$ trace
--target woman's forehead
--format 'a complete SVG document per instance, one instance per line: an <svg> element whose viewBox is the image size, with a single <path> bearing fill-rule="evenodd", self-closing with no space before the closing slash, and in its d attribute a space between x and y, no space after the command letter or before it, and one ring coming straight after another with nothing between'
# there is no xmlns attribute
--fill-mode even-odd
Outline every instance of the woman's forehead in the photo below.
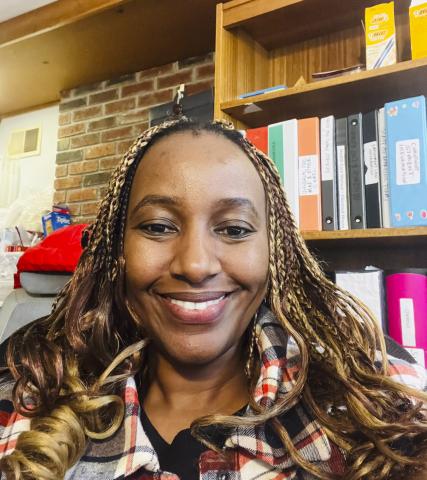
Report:
<svg viewBox="0 0 427 480"><path fill-rule="evenodd" d="M253 197L253 200L264 202L264 189L259 174L244 150L229 139L216 133L202 131L196 135L192 132L178 132L161 139L150 148L143 157L137 170L132 186L131 197L149 194L172 194L182 196L221 195L222 192L225 197L232 195Z"/></svg>

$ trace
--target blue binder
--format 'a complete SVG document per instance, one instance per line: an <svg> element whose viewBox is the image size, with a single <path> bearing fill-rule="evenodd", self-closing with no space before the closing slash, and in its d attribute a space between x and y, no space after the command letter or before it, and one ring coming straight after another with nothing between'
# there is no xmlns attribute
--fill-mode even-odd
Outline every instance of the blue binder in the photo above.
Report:
<svg viewBox="0 0 427 480"><path fill-rule="evenodd" d="M427 226L427 137L426 100L424 96L418 96L388 103L385 104L387 139L389 162L391 213L391 226L395 227L414 226Z"/></svg>

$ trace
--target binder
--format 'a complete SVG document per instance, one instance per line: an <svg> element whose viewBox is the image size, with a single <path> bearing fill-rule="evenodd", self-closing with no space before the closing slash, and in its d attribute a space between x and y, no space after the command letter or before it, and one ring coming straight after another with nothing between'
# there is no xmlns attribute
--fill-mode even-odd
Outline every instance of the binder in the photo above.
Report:
<svg viewBox="0 0 427 480"><path fill-rule="evenodd" d="M426 101L424 96L418 96L385 104L387 139L389 159L391 213L391 223L393 227L416 226L427 226L427 134Z"/></svg>
<svg viewBox="0 0 427 480"><path fill-rule="evenodd" d="M380 181L381 203L382 226L388 229L391 225L390 218L390 199L389 176L388 154L385 118L385 111L383 107L377 111L378 135L379 148L380 170Z"/></svg>
<svg viewBox="0 0 427 480"><path fill-rule="evenodd" d="M321 190L322 212L322 230L335 230L338 228L337 209L337 196L336 173L335 142L335 120L334 116L329 116L321 119L320 124L321 152Z"/></svg>
<svg viewBox="0 0 427 480"><path fill-rule="evenodd" d="M384 332L387 332L387 326L385 310L385 305L384 274L383 270L375 268L369 268L359 271L339 271L335 272L335 283L342 288L352 294L368 307Z"/></svg>
<svg viewBox="0 0 427 480"><path fill-rule="evenodd" d="M313 117L300 120L298 120L298 140L299 162L299 198L300 220L300 229L303 231L309 231L314 230L321 231L322 227L321 198L320 163L319 117Z"/></svg>
<svg viewBox="0 0 427 480"><path fill-rule="evenodd" d="M379 228L382 226L381 217L381 203L380 180L380 171L378 147L378 133L377 116L375 110L367 113L363 114L362 124L363 140L363 154L365 170L364 180L365 186L365 198L366 224L367 228Z"/></svg>
<svg viewBox="0 0 427 480"><path fill-rule="evenodd" d="M348 150L349 182L350 204L350 224L352 229L361 229L366 228L365 193L364 184L363 138L362 137L362 114L359 113L348 116Z"/></svg>
<svg viewBox="0 0 427 480"><path fill-rule="evenodd" d="M338 222L338 226L339 230L348 230L350 225L349 194L348 158L348 138L347 117L336 119L335 125L336 137L336 161L337 183Z"/></svg>
<svg viewBox="0 0 427 480"><path fill-rule="evenodd" d="M246 132L246 138L257 148L267 155L268 155L268 126L258 127L259 128L248 129Z"/></svg>
<svg viewBox="0 0 427 480"><path fill-rule="evenodd" d="M425 320L427 317L427 270L419 269L414 269L390 274L386 276L386 286L389 332L390 336L399 343L403 345L419 362L425 366L427 365L427 323Z"/></svg>

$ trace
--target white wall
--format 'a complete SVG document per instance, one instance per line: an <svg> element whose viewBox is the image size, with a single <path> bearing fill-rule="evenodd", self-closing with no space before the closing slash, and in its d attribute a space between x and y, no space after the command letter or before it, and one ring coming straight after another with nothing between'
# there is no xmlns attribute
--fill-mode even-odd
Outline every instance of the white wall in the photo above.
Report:
<svg viewBox="0 0 427 480"><path fill-rule="evenodd" d="M0 123L0 159L7 157L7 151L10 134L14 130L41 126L41 139L40 154L14 160L19 162L20 177L19 181L18 198L24 198L32 194L46 190L46 188L53 188L55 173L59 109L58 105L49 107L14 116L3 118ZM0 179L2 184L6 179ZM14 179L8 179L12 182Z"/></svg>

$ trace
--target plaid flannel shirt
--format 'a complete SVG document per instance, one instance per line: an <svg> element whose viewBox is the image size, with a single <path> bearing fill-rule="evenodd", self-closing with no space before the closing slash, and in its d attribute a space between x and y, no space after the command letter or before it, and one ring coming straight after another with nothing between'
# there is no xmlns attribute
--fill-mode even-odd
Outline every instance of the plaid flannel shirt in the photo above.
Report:
<svg viewBox="0 0 427 480"><path fill-rule="evenodd" d="M133 378L128 378L122 392L125 404L125 416L122 426L111 438L101 441L89 441L85 454L66 474L66 480L147 480L151 479L166 480L179 480L176 475L161 471L156 453L143 429L140 418L140 407L136 385ZM271 428L267 426L239 427L231 431L225 442L222 455L210 450L204 451L199 460L200 480L285 480L295 479L312 480L314 476L299 470ZM272 314L266 308L258 318L257 335L262 361L261 373L255 392L256 401L262 406L270 406L293 388L300 365L299 352L294 342L287 337ZM345 463L343 454L339 448L329 440L324 430L302 403L298 403L280 418L300 455L326 472L343 473ZM20 433L29 429L31 421L14 412L11 397L12 384L3 382L0 386L0 457L12 453ZM390 375L398 381L423 390L426 383L426 373L424 368L390 357Z"/></svg>

